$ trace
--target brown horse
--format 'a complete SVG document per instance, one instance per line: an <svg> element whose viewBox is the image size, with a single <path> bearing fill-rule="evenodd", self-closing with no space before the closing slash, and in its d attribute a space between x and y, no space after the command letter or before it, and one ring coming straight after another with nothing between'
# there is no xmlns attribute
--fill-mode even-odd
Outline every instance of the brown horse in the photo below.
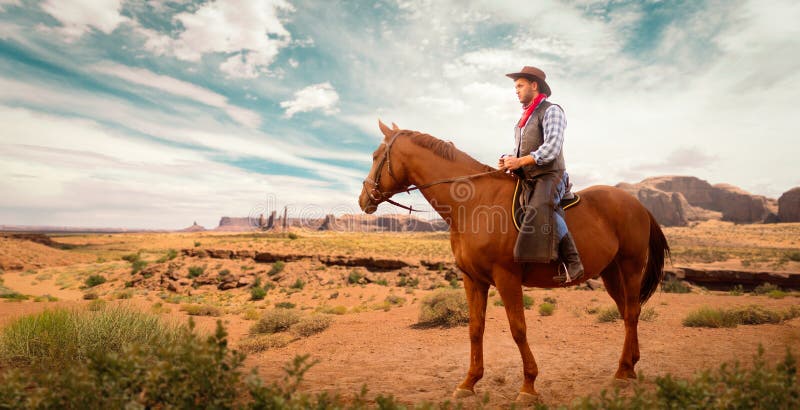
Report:
<svg viewBox="0 0 800 410"><path fill-rule="evenodd" d="M483 339L488 288L494 284L502 298L513 338L521 353L524 379L517 401L528 402L538 400L534 385L539 370L527 341L522 286L550 288L564 286L553 279L558 270L556 263L523 265L513 262L513 250L517 234L510 212L516 177L482 164L456 148L452 144L418 132L389 127L378 121L385 139L373 154L373 164L360 195L359 204L363 212L373 213L381 202L416 185L428 201L450 225L451 246L457 266L464 272L463 279L470 312L469 329L471 348L469 369L465 379L454 391L455 398L474 395L474 386L483 376ZM566 212L566 222L579 250L586 273L578 283L600 275L624 320L625 340L615 377L621 379L636 378L634 367L640 357L637 329L641 306L653 293L662 279L664 262L669 253L668 244L657 222L637 199L621 190L611 186L594 186L578 192L582 198L580 203Z"/></svg>

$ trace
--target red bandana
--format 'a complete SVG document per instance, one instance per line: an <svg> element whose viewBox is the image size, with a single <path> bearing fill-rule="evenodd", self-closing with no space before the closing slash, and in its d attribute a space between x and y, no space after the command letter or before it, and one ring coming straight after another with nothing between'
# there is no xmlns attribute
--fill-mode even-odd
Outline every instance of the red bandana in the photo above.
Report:
<svg viewBox="0 0 800 410"><path fill-rule="evenodd" d="M548 95L541 93L526 107L524 112L518 123L518 127L522 128L526 123L533 112L536 108Z"/></svg>

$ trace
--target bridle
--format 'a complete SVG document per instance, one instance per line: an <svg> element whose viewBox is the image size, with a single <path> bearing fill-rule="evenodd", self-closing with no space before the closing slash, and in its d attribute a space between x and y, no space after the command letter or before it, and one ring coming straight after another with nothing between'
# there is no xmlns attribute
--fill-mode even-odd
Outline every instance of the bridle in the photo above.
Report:
<svg viewBox="0 0 800 410"><path fill-rule="evenodd" d="M387 202L398 207L408 210L410 215L411 212L421 212L422 210L418 209L414 209L410 206L401 204L391 199L392 196L398 193L409 193L416 190L421 190L436 185L447 183L451 183L474 178L498 172L502 172L502 170L495 170L464 176L444 179L421 185L411 186L405 189L394 191L381 191L379 187L380 179L382 174L383 166L386 165L389 176L393 179L395 183L400 184L400 182L393 172L391 165L391 149L397 138L402 134L398 130L389 141L383 157L379 163L376 172L374 180L368 176L363 182L364 187L367 188L367 183L372 184L372 189L366 189L370 199L377 205L382 202Z"/></svg>

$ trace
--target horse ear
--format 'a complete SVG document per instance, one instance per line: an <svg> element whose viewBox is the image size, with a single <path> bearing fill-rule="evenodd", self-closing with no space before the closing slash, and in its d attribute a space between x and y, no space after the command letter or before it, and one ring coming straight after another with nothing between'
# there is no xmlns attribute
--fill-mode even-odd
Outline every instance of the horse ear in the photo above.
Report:
<svg viewBox="0 0 800 410"><path fill-rule="evenodd" d="M395 131L399 131L399 128L396 123L392 122L392 130Z"/></svg>
<svg viewBox="0 0 800 410"><path fill-rule="evenodd" d="M379 119L378 123L381 131L384 135L387 140L393 133L391 129L387 126Z"/></svg>

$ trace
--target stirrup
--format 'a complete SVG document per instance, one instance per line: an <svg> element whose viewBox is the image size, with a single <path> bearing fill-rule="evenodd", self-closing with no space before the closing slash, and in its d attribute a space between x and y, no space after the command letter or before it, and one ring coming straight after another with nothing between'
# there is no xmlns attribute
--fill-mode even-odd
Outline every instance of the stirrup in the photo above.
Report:
<svg viewBox="0 0 800 410"><path fill-rule="evenodd" d="M567 267L564 261L559 257L560 263L557 267L558 275L553 277L555 281L563 284L568 283L572 281L572 279L569 274ZM563 268L563 273L561 272Z"/></svg>

